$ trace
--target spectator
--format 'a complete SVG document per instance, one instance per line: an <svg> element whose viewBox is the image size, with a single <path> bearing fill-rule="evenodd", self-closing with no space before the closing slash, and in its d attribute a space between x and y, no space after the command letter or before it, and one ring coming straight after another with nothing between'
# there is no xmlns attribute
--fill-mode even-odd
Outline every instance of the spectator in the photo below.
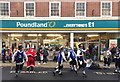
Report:
<svg viewBox="0 0 120 82"><path fill-rule="evenodd" d="M6 55L5 51L6 53L5 46L2 50L2 63L6 63L5 60Z"/></svg>
<svg viewBox="0 0 120 82"><path fill-rule="evenodd" d="M115 61L115 73L120 73L120 50L118 48L116 51L115 57L114 55Z"/></svg>
<svg viewBox="0 0 120 82"><path fill-rule="evenodd" d="M39 63L37 64L41 64L43 61L43 51L41 47L38 52L38 59Z"/></svg>
<svg viewBox="0 0 120 82"><path fill-rule="evenodd" d="M43 64L46 64L48 59L47 58L48 54L49 56L46 46L43 50Z"/></svg>
<svg viewBox="0 0 120 82"><path fill-rule="evenodd" d="M106 68L110 68L111 58L111 53L109 49L107 49L107 50L102 52L104 56L104 67Z"/></svg>
<svg viewBox="0 0 120 82"><path fill-rule="evenodd" d="M53 54L53 61L57 61L57 57L59 53L59 49L56 45L55 50Z"/></svg>
<svg viewBox="0 0 120 82"><path fill-rule="evenodd" d="M8 48L8 59L11 64L12 58L12 49L10 48Z"/></svg>

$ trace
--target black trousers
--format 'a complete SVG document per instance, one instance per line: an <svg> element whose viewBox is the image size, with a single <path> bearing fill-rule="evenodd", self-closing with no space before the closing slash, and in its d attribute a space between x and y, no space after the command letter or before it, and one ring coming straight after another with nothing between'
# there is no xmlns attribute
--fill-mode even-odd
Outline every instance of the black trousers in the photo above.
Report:
<svg viewBox="0 0 120 82"><path fill-rule="evenodd" d="M16 70L15 68L16 72L17 74L19 70L21 71L23 67L24 64L18 65L16 63Z"/></svg>
<svg viewBox="0 0 120 82"><path fill-rule="evenodd" d="M5 55L2 55L2 62L5 63L6 57L5 59Z"/></svg>
<svg viewBox="0 0 120 82"><path fill-rule="evenodd" d="M85 69L86 68L86 64L83 60L82 62L83 62L81 65L79 60L78 59L78 63L79 69L81 68Z"/></svg>
<svg viewBox="0 0 120 82"><path fill-rule="evenodd" d="M70 65L77 65L75 58L74 60L73 58L71 62L70 60Z"/></svg>
<svg viewBox="0 0 120 82"><path fill-rule="evenodd" d="M120 59L116 59L115 62L115 66L117 70L118 67L120 71Z"/></svg>
<svg viewBox="0 0 120 82"><path fill-rule="evenodd" d="M58 67L59 70L62 70L63 66L64 65L59 64Z"/></svg>
<svg viewBox="0 0 120 82"><path fill-rule="evenodd" d="M105 58L104 56L104 66L108 65L109 66L110 66L111 60L110 58Z"/></svg>
<svg viewBox="0 0 120 82"><path fill-rule="evenodd" d="M56 70L58 69L58 71L57 72L61 71L63 69L63 65L61 65L61 62L59 62L57 67Z"/></svg>
<svg viewBox="0 0 120 82"><path fill-rule="evenodd" d="M47 56L43 56L43 63L47 63Z"/></svg>

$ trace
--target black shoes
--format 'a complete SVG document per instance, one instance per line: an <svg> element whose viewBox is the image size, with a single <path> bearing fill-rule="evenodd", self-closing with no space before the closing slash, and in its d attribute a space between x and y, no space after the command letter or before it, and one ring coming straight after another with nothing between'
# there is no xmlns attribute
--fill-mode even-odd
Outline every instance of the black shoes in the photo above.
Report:
<svg viewBox="0 0 120 82"><path fill-rule="evenodd" d="M59 75L62 75L62 73L59 73Z"/></svg>
<svg viewBox="0 0 120 82"><path fill-rule="evenodd" d="M77 74L78 74L76 70L75 72Z"/></svg>
<svg viewBox="0 0 120 82"><path fill-rule="evenodd" d="M64 75L60 72L56 72L54 70L53 74L55 77L56 73L58 73L58 75Z"/></svg>
<svg viewBox="0 0 120 82"><path fill-rule="evenodd" d="M16 73L16 77L18 77L18 73Z"/></svg>
<svg viewBox="0 0 120 82"><path fill-rule="evenodd" d="M84 70L82 73L85 77L86 73Z"/></svg>
<svg viewBox="0 0 120 82"><path fill-rule="evenodd" d="M53 72L54 77L55 76L55 72Z"/></svg>

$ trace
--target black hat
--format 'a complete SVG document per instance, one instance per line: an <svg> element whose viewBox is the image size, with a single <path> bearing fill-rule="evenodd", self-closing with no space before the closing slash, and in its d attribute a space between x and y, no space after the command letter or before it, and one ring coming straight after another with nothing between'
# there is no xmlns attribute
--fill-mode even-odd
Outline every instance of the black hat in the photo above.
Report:
<svg viewBox="0 0 120 82"><path fill-rule="evenodd" d="M19 47L18 45L18 49L22 49L23 48L21 44Z"/></svg>

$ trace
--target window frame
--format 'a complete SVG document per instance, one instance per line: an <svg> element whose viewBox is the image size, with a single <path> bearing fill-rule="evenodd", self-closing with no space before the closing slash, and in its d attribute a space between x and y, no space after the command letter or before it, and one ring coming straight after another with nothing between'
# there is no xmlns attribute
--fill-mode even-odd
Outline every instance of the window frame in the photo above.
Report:
<svg viewBox="0 0 120 82"><path fill-rule="evenodd" d="M61 17L61 2L57 1L53 1L55 2L49 2L49 17ZM59 16L51 16L51 3L59 3Z"/></svg>
<svg viewBox="0 0 120 82"><path fill-rule="evenodd" d="M0 17L10 17L10 12L11 12L10 8L11 10L10 6L10 2L8 1L0 1L0 3L8 3L9 11L9 15L1 15L0 13ZM0 12L1 12L1 11L0 10Z"/></svg>
<svg viewBox="0 0 120 82"><path fill-rule="evenodd" d="M86 1L76 1L75 3L75 17L86 17L86 3L87 5ZM84 16L77 16L76 14L77 14L76 10L77 6L77 3L84 3L85 5L85 11Z"/></svg>
<svg viewBox="0 0 120 82"><path fill-rule="evenodd" d="M101 17L112 17L112 1L101 1L101 8L100 6L101 10ZM102 8L102 3L110 3L110 9L111 7L110 15L102 15L102 11L103 13Z"/></svg>
<svg viewBox="0 0 120 82"><path fill-rule="evenodd" d="M32 1L30 2L24 2L24 17L35 17L36 15L36 3ZM34 15L32 16L26 16L26 3L34 3Z"/></svg>

